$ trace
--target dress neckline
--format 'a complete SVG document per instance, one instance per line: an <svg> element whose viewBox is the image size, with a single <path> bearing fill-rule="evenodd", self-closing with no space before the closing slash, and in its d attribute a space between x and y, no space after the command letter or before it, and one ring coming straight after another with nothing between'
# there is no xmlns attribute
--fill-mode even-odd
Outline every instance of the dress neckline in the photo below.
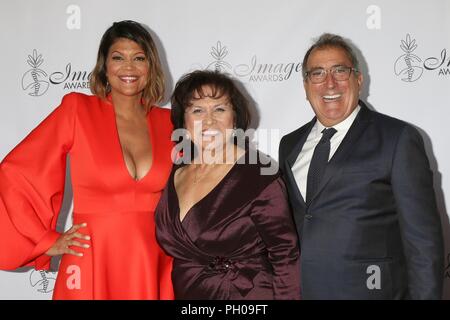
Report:
<svg viewBox="0 0 450 320"><path fill-rule="evenodd" d="M179 197L175 185L175 174L178 169L181 169L182 166L174 167L174 170L172 171L172 175L170 179L170 185L175 196L175 201L176 209L174 212L176 216L175 217L178 222L183 225L184 221L188 218L193 210L211 197L212 194L216 193L219 188L226 182L231 174L235 171L239 164L240 159L246 156L247 152L246 149L243 155L242 155L236 160L231 168L219 182L204 196L189 208L183 218L181 220L180 213L180 208Z"/></svg>
<svg viewBox="0 0 450 320"><path fill-rule="evenodd" d="M139 179L135 179L130 173L126 164L122 147L120 140L120 137L117 124L116 114L113 103L112 104L112 99L108 95L107 101L111 108L113 116L114 138L121 164L122 170L126 175L131 182L137 184L143 181L148 176L152 173L151 172L155 166L155 158L156 160L155 154L156 154L155 150L154 135L152 129L151 119L150 115L153 108L148 111L146 115L147 129L148 136L149 136L152 159L151 166L143 176Z"/></svg>

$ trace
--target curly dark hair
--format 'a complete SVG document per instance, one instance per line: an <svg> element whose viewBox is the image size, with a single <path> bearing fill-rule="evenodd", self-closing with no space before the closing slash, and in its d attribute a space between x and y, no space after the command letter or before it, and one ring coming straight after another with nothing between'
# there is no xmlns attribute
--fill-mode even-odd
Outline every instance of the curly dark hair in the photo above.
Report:
<svg viewBox="0 0 450 320"><path fill-rule="evenodd" d="M216 71L202 70L198 70L184 75L177 83L171 99L171 119L175 129L184 128L184 119L185 111L191 104L193 99L197 94L200 98L209 97L219 99L224 96L228 97L234 112L235 128L238 129L246 130L251 122L251 118L249 110L248 101L236 85L234 81L227 75ZM212 95L207 95L203 90L204 87L209 87L212 91Z"/></svg>

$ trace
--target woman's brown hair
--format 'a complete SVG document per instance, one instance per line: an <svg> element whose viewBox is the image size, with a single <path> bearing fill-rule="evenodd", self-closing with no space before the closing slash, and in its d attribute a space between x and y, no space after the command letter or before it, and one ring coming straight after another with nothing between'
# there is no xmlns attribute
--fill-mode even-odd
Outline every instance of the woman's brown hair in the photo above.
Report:
<svg viewBox="0 0 450 320"><path fill-rule="evenodd" d="M165 86L164 76L162 70L156 46L149 32L140 24L134 21L126 20L125 21L115 22L111 27L107 29L102 38L100 44L97 57L97 61L91 76L90 83L90 88L92 93L104 99L109 94L111 89L108 83L106 72L106 63L110 47L120 38L124 38L134 41L141 47L144 52L149 64L149 78L142 95L144 106L148 109L154 104L162 101L164 96Z"/></svg>

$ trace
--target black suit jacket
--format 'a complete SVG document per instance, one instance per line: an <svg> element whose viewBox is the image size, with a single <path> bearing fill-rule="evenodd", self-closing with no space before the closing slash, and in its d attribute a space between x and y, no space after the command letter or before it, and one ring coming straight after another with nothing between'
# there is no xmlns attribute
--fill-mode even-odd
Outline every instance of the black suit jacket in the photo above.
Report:
<svg viewBox="0 0 450 320"><path fill-rule="evenodd" d="M421 137L417 130L407 123L370 110L360 101L361 109L338 149L330 160L318 191L308 206L301 195L291 170L316 119L282 138L279 151L280 167L287 186L301 247L301 286L303 299L441 299L443 283L443 240L439 215L436 206L432 174Z"/></svg>

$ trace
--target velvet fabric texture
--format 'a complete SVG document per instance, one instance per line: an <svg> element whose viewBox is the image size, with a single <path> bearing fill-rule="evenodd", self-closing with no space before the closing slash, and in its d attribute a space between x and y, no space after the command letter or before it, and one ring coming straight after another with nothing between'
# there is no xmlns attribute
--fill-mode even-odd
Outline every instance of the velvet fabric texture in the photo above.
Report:
<svg viewBox="0 0 450 320"><path fill-rule="evenodd" d="M242 164L236 163L215 188L189 210L182 222L180 221L178 198L174 185L174 174L178 166L174 168L156 211L157 239L164 250L174 258L172 277L176 299L300 299L299 278L299 258L298 241L292 217L288 204L284 183L278 175L261 175L262 164Z"/></svg>

